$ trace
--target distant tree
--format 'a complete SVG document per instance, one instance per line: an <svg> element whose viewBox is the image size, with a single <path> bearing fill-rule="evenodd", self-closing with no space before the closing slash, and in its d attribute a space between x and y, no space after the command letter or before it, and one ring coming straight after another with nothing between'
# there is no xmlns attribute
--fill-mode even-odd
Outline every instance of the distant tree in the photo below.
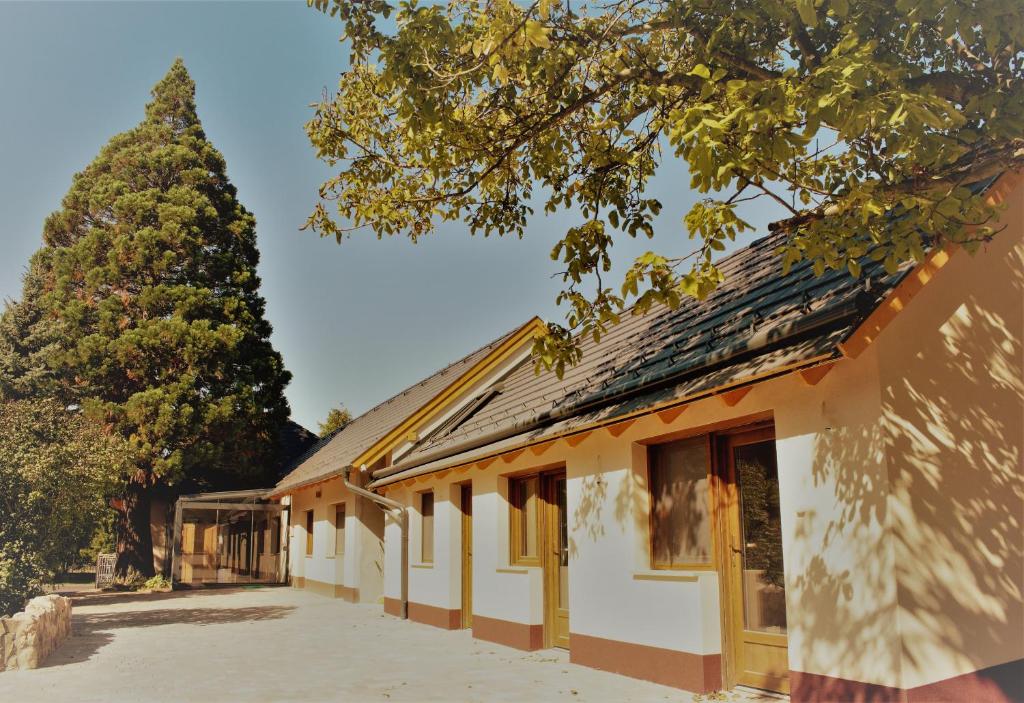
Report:
<svg viewBox="0 0 1024 703"><path fill-rule="evenodd" d="M888 269L923 257L928 243L956 242L972 250L991 235L994 210L970 184L1024 164L1024 14L1019 0L614 0L595 2L560 0L456 0L424 3L377 0L309 0L310 4L341 18L352 56L335 93L320 104L306 130L321 159L336 167L308 224L323 235L341 239L354 228L418 239L444 220L463 220L474 233L522 236L535 207L578 215L551 252L565 266L559 302L569 305L565 325L553 325L534 347L541 362L558 370L579 359L579 334L598 338L635 301L634 312L709 294L723 278L713 259L738 233L750 228L738 209L745 200L771 201L789 213L781 254L784 268L806 258L818 274L831 267L858 276L864 255L883 261ZM662 204L646 188L664 162L684 162L692 177L676 186L705 194L686 214L684 228L697 245L691 255L673 259L650 251L637 259L619 284L610 286L611 246L620 237L650 236Z"/></svg>
<svg viewBox="0 0 1024 703"><path fill-rule="evenodd" d="M352 418L351 414L343 405L330 410L324 422L318 423L319 427L319 435L322 438L342 428L351 422Z"/></svg>
<svg viewBox="0 0 1024 703"><path fill-rule="evenodd" d="M53 400L0 401L0 615L18 611L27 599L38 593L42 584L53 581L77 562L109 509L106 501L129 471L128 450L124 439L86 419L80 411Z"/></svg>
<svg viewBox="0 0 1024 703"><path fill-rule="evenodd" d="M146 575L154 574L149 523L151 496L158 484L216 485L225 481L263 483L275 459L277 439L290 411L283 391L290 377L272 346L256 269L258 258L254 217L240 204L226 175L224 159L205 136L196 112L193 82L179 58L155 88L140 125L111 139L92 163L76 176L60 210L45 220L42 247L31 259L21 300L9 306L0 322L0 395L10 398L49 396L81 406L86 416L113 429L128 441L133 467L120 495L117 531L118 573L133 568Z"/></svg>

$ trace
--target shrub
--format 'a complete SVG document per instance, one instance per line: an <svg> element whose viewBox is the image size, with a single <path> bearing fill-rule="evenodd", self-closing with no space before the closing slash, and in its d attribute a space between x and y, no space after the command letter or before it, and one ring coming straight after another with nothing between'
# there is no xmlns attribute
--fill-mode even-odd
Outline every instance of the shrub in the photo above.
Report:
<svg viewBox="0 0 1024 703"><path fill-rule="evenodd" d="M158 574L145 581L140 590L151 592L166 592L172 590L172 582L161 574Z"/></svg>
<svg viewBox="0 0 1024 703"><path fill-rule="evenodd" d="M39 593L43 583L52 582L79 559L80 550L89 544L101 516L107 511L106 499L127 466L127 445L121 440L107 435L102 428L86 420L78 411L54 400L0 401L0 615L18 612L29 598Z"/></svg>

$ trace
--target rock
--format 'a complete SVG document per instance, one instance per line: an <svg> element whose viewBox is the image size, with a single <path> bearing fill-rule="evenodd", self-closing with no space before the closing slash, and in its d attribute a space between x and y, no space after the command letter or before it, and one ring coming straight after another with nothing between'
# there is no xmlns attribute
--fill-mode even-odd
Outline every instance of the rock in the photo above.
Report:
<svg viewBox="0 0 1024 703"><path fill-rule="evenodd" d="M71 600L54 594L31 599L24 611L7 618L0 618L0 671L11 669L37 669L53 651L71 634Z"/></svg>

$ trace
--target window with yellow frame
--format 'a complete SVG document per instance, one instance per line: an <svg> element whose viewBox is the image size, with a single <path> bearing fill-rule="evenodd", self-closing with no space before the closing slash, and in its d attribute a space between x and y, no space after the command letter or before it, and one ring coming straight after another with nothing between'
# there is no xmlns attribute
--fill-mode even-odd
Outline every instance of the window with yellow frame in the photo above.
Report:
<svg viewBox="0 0 1024 703"><path fill-rule="evenodd" d="M540 566L538 542L540 505L540 477L536 475L509 479L510 531L510 564L522 566Z"/></svg>
<svg viewBox="0 0 1024 703"><path fill-rule="evenodd" d="M314 510L307 510L305 513L305 533L306 537L305 554L312 557L313 551L314 527Z"/></svg>
<svg viewBox="0 0 1024 703"><path fill-rule="evenodd" d="M421 538L421 562L425 564L433 563L434 559L434 494L431 490L420 494Z"/></svg>

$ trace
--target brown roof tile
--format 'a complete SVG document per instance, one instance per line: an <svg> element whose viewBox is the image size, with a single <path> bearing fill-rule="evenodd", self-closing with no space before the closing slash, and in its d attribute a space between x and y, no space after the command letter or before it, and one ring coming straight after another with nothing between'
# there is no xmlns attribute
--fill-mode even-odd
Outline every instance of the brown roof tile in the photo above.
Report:
<svg viewBox="0 0 1024 703"><path fill-rule="evenodd" d="M274 494L281 495L291 490L338 474L353 461L405 420L472 369L508 339L523 328L518 327L372 408L354 419L342 429L322 440L296 462L292 468L273 490Z"/></svg>
<svg viewBox="0 0 1024 703"><path fill-rule="evenodd" d="M582 339L583 360L559 379L552 373L535 374L531 358L523 362L503 381L503 389L462 423L426 439L396 466L374 472L377 486L454 460L440 461L440 457L466 454L496 436L503 446L513 434L523 443L602 417L612 417L684 397L824 355L837 355L837 344L844 340L906 274L910 266L888 275L877 261L864 260L860 280L843 271L830 271L815 277L808 262L801 262L783 277L778 249L786 234L780 232L758 240L718 262L726 281L704 301L689 299L674 311L662 306L642 315L627 315L595 344L590 338Z"/></svg>

